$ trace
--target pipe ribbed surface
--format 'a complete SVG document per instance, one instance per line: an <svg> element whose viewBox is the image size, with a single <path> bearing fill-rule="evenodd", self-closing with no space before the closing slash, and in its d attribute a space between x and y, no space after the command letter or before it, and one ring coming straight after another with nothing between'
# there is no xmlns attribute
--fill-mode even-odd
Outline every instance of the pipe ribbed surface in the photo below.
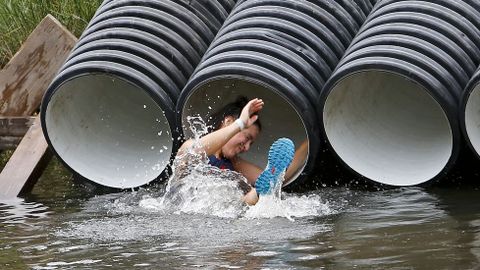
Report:
<svg viewBox="0 0 480 270"><path fill-rule="evenodd" d="M74 49L45 94L41 109L42 127L48 143L65 165L81 176L102 185L117 188L131 188L146 184L160 177L168 165L176 146L177 132L175 120L175 104L184 86L236 2L232 0L195 0L191 1L173 0L106 0L100 6Z"/></svg>
<svg viewBox="0 0 480 270"><path fill-rule="evenodd" d="M325 133L331 146L345 164L359 174L377 183L395 186L407 186L424 184L436 179L448 170L457 158L461 143L461 135L458 119L458 106L463 90L479 63L480 58L480 21L479 4L472 1L424 0L420 1L404 0L382 0L377 2L371 13L325 86L319 102L322 112Z"/></svg>
<svg viewBox="0 0 480 270"><path fill-rule="evenodd" d="M191 136L186 125L186 116L199 115L205 120L213 112L242 95L262 98L265 102L265 108L261 111L262 133L244 158L262 167L266 165L268 149L271 143L276 139L284 136L292 138L297 146L308 139L309 151L305 164L287 184L293 183L301 184L307 172L311 171L320 148L319 113L317 103L321 90L373 6L370 0L343 0L333 1L311 0L245 0L239 2L221 29L181 94L177 106L179 120L187 137Z"/></svg>

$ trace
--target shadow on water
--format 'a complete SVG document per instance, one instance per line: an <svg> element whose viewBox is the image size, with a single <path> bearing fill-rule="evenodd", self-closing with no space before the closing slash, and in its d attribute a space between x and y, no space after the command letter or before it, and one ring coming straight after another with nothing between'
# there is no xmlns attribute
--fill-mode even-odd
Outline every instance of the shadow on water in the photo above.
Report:
<svg viewBox="0 0 480 270"><path fill-rule="evenodd" d="M299 241L296 245L307 244L311 245L307 256L311 259L307 262L292 262L292 265L314 267L319 265L341 269L403 269L407 268L418 269L475 269L479 262L479 211L478 192L469 190L458 190L453 194L449 189L441 189L427 190L420 188L399 189L375 192L359 192L355 198L358 208L350 208L346 211L330 217L323 221L326 226L330 225L334 230L305 240Z"/></svg>
<svg viewBox="0 0 480 270"><path fill-rule="evenodd" d="M322 222L333 227L333 231L318 235L301 243L318 243L317 247L311 247L308 257L308 262L292 262L293 265L300 267L315 267L319 266L346 269L358 268L363 269L407 268L420 269L477 269L480 259L480 233L480 202L478 198L480 194L480 162L469 150L463 149L458 162L446 176L423 187L395 188L378 185L360 177L347 170L339 170L331 153L326 152L319 167L324 169L323 174L315 177L315 182L332 187L338 193L337 187L345 187L355 194L356 207L332 216Z"/></svg>

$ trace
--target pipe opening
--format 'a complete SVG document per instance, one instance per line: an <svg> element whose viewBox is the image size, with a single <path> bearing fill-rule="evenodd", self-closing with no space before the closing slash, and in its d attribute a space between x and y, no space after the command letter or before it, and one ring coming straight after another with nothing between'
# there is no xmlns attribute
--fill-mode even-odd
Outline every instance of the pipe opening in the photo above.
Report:
<svg viewBox="0 0 480 270"><path fill-rule="evenodd" d="M58 155L74 170L85 178L102 185L117 188L128 188L137 187L148 183L159 176L169 163L173 146L173 142L170 126L162 110L144 90L118 77L104 74L90 74L69 79L58 87L52 96L46 110L45 121L51 143Z"/></svg>
<svg viewBox="0 0 480 270"><path fill-rule="evenodd" d="M469 96L466 104L465 113L465 126L467 135L470 142L477 154L480 154L480 84L477 84L473 89Z"/></svg>
<svg viewBox="0 0 480 270"><path fill-rule="evenodd" d="M442 108L432 96L423 87L401 75L377 70L369 70L356 73L343 78L338 83L331 91L326 101L323 113L324 125L327 136L333 148L342 160L351 168L362 175L374 181L384 184L395 186L404 186L417 185L430 180L439 174L444 168L452 155L453 147L453 136L448 119Z"/></svg>
<svg viewBox="0 0 480 270"><path fill-rule="evenodd" d="M267 158L270 145L277 139L281 137L289 137L294 143L296 148L309 137L303 120L292 104L285 98L276 91L268 87L258 83L241 79L227 78L222 78L204 82L191 91L186 99L181 109L182 115L182 128L186 138L192 138L193 135L189 128L187 118L189 116L200 116L206 122L208 115L215 112L227 104L235 100L240 96L245 96L251 99L257 97L264 100L265 105L259 116L262 126L262 131L248 152L241 154L241 157L263 169L267 164ZM284 183L285 186L293 182L300 175L308 161L308 153L305 161L299 168L292 178Z"/></svg>

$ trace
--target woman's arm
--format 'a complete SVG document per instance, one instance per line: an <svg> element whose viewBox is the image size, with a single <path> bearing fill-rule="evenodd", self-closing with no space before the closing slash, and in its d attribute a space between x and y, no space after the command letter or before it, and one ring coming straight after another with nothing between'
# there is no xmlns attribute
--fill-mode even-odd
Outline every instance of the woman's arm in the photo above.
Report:
<svg viewBox="0 0 480 270"><path fill-rule="evenodd" d="M254 164L243 159L239 157L238 157L231 161L235 170L236 171L242 174L247 180L250 185L254 186L256 180L262 172L262 169Z"/></svg>
<svg viewBox="0 0 480 270"><path fill-rule="evenodd" d="M299 147L295 152L293 159L291 163L287 169L285 176L285 181L288 181L304 164L307 158L308 154L308 140L305 140Z"/></svg>
<svg viewBox="0 0 480 270"><path fill-rule="evenodd" d="M240 131L240 127L237 125L230 125L226 127L213 132L206 135L199 139L203 151L205 151L207 156L214 154L229 140L237 133ZM189 148L193 145L194 141L193 139L189 139L183 143L178 152L179 154L184 153L185 150Z"/></svg>
<svg viewBox="0 0 480 270"><path fill-rule="evenodd" d="M234 123L234 118L228 125L218 130L208 134L200 138L200 143L207 155L208 156L215 154L219 150L236 134L241 130L240 126L236 124L231 125ZM248 102L242 110L241 114L239 118L244 124L246 129L249 127L258 119L258 115L252 115L259 111L263 108L264 103L261 99L255 98ZM194 140L190 139L183 143L179 150L177 155L183 153L187 149L193 145Z"/></svg>

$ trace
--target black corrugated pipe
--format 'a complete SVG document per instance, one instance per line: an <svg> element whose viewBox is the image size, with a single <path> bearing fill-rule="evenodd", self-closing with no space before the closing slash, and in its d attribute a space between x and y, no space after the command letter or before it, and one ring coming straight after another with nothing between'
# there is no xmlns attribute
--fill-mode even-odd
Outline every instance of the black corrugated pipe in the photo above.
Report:
<svg viewBox="0 0 480 270"><path fill-rule="evenodd" d="M480 157L480 90L480 69L478 69L467 85L464 92L460 109L460 121L463 133L466 139L468 144L474 152L479 159Z"/></svg>
<svg viewBox="0 0 480 270"><path fill-rule="evenodd" d="M179 123L184 124L183 129L187 137L192 136L185 125L187 116L199 115L206 120L210 114L241 95L251 98L258 97L265 101L265 108L261 111L262 132L258 140L247 154L246 158L261 167L266 165L266 154L271 143L278 137L285 136L292 138L297 146L307 139L309 143L309 153L306 163L287 184L294 183L301 184L306 174L311 171L320 148L320 137L317 101L322 88L366 17L365 15L372 6L368 0L347 1L299 0L245 0L238 3L220 31L181 94L177 106Z"/></svg>
<svg viewBox="0 0 480 270"><path fill-rule="evenodd" d="M176 147L175 105L181 90L235 4L234 0L151 0L147 1L133 0L105 0L99 8L76 46L45 94L41 109L42 126L48 143L64 164L78 174L101 185L117 188L131 188L146 184L160 177L165 170Z"/></svg>
<svg viewBox="0 0 480 270"><path fill-rule="evenodd" d="M394 186L410 186L430 183L448 170L455 161L461 147L461 134L458 121L458 106L463 89L479 63L480 57L480 22L479 3L474 1L426 0L421 1L401 0L382 0L377 3L322 92L319 104L322 110L324 130L331 146L345 164L359 174L377 183Z"/></svg>

